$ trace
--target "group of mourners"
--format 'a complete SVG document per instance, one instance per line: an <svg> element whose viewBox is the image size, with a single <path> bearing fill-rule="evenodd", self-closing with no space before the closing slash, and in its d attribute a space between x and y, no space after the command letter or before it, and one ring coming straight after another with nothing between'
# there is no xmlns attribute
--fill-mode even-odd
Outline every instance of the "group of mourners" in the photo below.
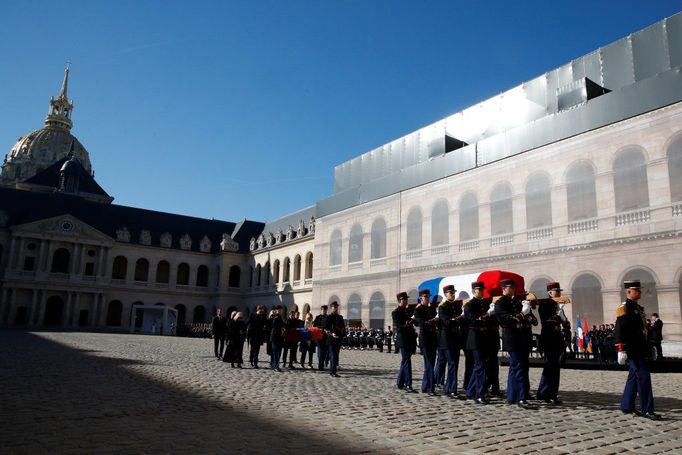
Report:
<svg viewBox="0 0 682 455"><path fill-rule="evenodd" d="M249 343L249 363L252 368L259 369L259 356L262 345L266 343L266 349L270 359L269 368L280 373L283 368L296 369L298 364L302 368L313 368L313 355L317 352L317 370L329 369L331 376L338 377L337 371L339 354L346 331L344 319L338 312L338 302L333 302L328 306L323 304L320 314L313 318L312 313L308 313L302 321L297 310L291 310L286 318L281 314L284 307L279 305L272 308L268 315L265 306L258 306L255 312L246 320L241 312L235 311L230 315L229 319L222 315L222 310L218 309L212 323L215 357L231 364L233 368L243 368L243 354L245 341ZM316 328L321 335L316 339L300 339L300 329L311 329Z"/></svg>
<svg viewBox="0 0 682 455"><path fill-rule="evenodd" d="M565 326L570 330L562 307L571 301L561 295L560 283L552 282L547 284L548 298L538 299L531 294L516 295L516 283L510 279L500 281L501 297L484 299L485 283L480 281L471 283L472 299L463 302L455 300L456 290L453 284L442 288L445 298L440 302L432 301L430 291L426 289L419 290L419 304L411 311L408 306L408 294L404 292L397 293L398 307L391 313L396 334L396 346L402 357L396 381L396 389L410 393L419 392L413 387L411 357L415 354L418 340L424 364L420 392L437 397L437 387L442 387L442 395L450 398L464 400L470 399L481 405L489 404L491 396L501 396L499 384L499 372L500 328L502 335L502 349L509 354L509 367L506 392L506 403L524 408L531 408L530 400L542 400L553 405L562 405L559 395L561 360L566 351ZM621 402L621 412L656 420L661 418L655 413L650 373L646 362L651 351L648 339L649 324L642 306L637 303L641 295L640 281L626 281L624 285L628 299L618 307L613 335L618 364L629 364L629 372ZM539 341L544 363L536 397L531 396L529 374L529 357L532 345L532 327L538 325L538 320L530 309L536 307L542 324ZM465 370L463 387L458 389L458 372L461 350L465 354ZM635 401L639 394L640 410L635 410Z"/></svg>

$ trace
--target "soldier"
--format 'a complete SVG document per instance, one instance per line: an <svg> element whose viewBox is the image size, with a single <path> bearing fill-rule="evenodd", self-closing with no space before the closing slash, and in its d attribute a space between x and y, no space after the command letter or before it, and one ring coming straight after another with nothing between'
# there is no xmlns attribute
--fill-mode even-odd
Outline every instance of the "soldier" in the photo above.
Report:
<svg viewBox="0 0 682 455"><path fill-rule="evenodd" d="M565 350L564 338L562 330L563 322L566 319L561 305L571 302L566 298L561 296L561 290L559 282L550 282L545 286L551 299L548 303L543 302L538 309L542 326L540 337L540 344L544 357L544 366L537 393L537 399L556 405L563 403L558 399L561 357Z"/></svg>
<svg viewBox="0 0 682 455"><path fill-rule="evenodd" d="M401 355L401 362L396 384L397 388L409 392L416 392L412 387L412 377L411 358L416 349L416 334L407 308L408 302L408 294L404 292L397 293L398 306L392 313L393 325L396 330L396 351L399 351Z"/></svg>
<svg viewBox="0 0 682 455"><path fill-rule="evenodd" d="M280 316L281 306L278 305L274 307L269 318L271 330L270 337L272 355L271 362L271 367L274 371L281 372L280 365L280 360L284 339L284 321Z"/></svg>
<svg viewBox="0 0 682 455"><path fill-rule="evenodd" d="M289 369L295 369L294 362L296 361L298 341L296 329L302 327L303 323L298 317L298 312L295 310L290 310L288 318L285 323L286 337L284 346L283 361L283 366L287 366L287 357L289 360Z"/></svg>
<svg viewBox="0 0 682 455"><path fill-rule="evenodd" d="M463 319L461 307L455 304L454 300L456 291L454 285L448 285L442 288L446 298L438 305L437 315L438 343L439 362L436 369L435 375L437 379L444 372L447 364L447 372L443 393L451 398L466 399L465 397L458 394L457 385L457 378L461 344L461 340L460 323Z"/></svg>
<svg viewBox="0 0 682 455"><path fill-rule="evenodd" d="M422 393L427 393L431 396L435 396L435 380L434 371L438 341L435 324L436 309L430 303L430 291L427 289L419 290L420 302L415 309L413 319L419 328L419 343L424 362L424 368L421 389Z"/></svg>
<svg viewBox="0 0 682 455"><path fill-rule="evenodd" d="M480 281L471 283L473 298L468 301L464 306L463 314L467 320L469 329L467 337L466 348L472 353L474 360L474 364L471 377L466 392L468 396L474 398L475 402L479 404L489 404L485 396L487 387L486 374L486 361L489 350L487 336L488 325L487 321L493 312L484 302L483 298L484 283Z"/></svg>
<svg viewBox="0 0 682 455"><path fill-rule="evenodd" d="M528 399L527 380L529 364L528 359L530 353L532 332L525 322L524 316L530 313L530 303L521 305L514 301L516 286L513 280L507 279L500 282L503 296L496 302L494 312L502 328L502 338L503 344L502 349L509 353L509 367L507 387L507 404L517 403L519 407L525 408L529 407Z"/></svg>
<svg viewBox="0 0 682 455"><path fill-rule="evenodd" d="M621 402L621 412L628 414L633 413L652 420L658 420L662 417L655 413L651 379L650 373L645 359L650 352L647 336L647 330L648 326L643 307L638 304L641 294L641 286L638 280L624 281L627 298L616 310L616 321L614 339L618 353L618 363L622 365L629 364L629 372ZM635 398L639 393L640 413L635 412Z"/></svg>
<svg viewBox="0 0 682 455"><path fill-rule="evenodd" d="M663 321L659 317L658 313L652 313L650 320L650 337L653 345L657 353L656 360L663 360L662 347L662 341L663 337L662 335Z"/></svg>
<svg viewBox="0 0 682 455"><path fill-rule="evenodd" d="M495 304L491 303L489 307L489 313L490 317L486 320L486 335L485 339L486 343L486 390L489 389L491 394L497 396L501 396L499 381L499 362L500 336L499 323L494 313Z"/></svg>
<svg viewBox="0 0 682 455"><path fill-rule="evenodd" d="M265 306L259 305L257 308L256 313L250 315L247 330L247 337L250 347L250 352L249 356L250 364L253 368L258 368L258 361L260 348L265 338L265 325L266 321Z"/></svg>
<svg viewBox="0 0 682 455"><path fill-rule="evenodd" d="M384 335L385 337L387 348L387 352L390 353L392 352L393 339L394 335L391 326L388 326L387 330Z"/></svg>
<svg viewBox="0 0 682 455"><path fill-rule="evenodd" d="M327 336L326 332L323 332L323 337L319 340L316 341L317 345L318 370L322 371L326 362L328 353L328 349L327 345L328 343ZM321 305L321 314L316 316L313 322L313 326L317 328L324 330L327 317L328 305Z"/></svg>
<svg viewBox="0 0 682 455"><path fill-rule="evenodd" d="M338 303L334 301L330 303L331 309L331 313L327 318L325 322L325 330L328 334L329 350L329 357L330 375L333 377L339 377L337 370L339 362L339 357L342 341L346 331L345 323L343 317L338 312Z"/></svg>
<svg viewBox="0 0 682 455"><path fill-rule="evenodd" d="M212 321L212 330L214 341L214 354L217 359L221 359L223 355L227 324L227 320L225 316L222 315L222 309L218 308L215 316Z"/></svg>

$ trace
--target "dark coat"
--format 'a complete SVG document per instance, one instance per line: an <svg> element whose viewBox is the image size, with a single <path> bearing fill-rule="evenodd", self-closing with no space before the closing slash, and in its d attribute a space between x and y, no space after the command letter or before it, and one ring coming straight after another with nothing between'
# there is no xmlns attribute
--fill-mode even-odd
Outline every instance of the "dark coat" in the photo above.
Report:
<svg viewBox="0 0 682 455"><path fill-rule="evenodd" d="M227 334L227 346L224 358L225 362L239 363L239 364L243 363L243 347L246 335L246 325L244 321L238 320L231 320Z"/></svg>
<svg viewBox="0 0 682 455"><path fill-rule="evenodd" d="M503 296L495 303L495 315L502 329L502 349L508 352L530 351L532 344L532 332L530 326L524 323L521 314L522 306L520 302L515 302L513 297Z"/></svg>
<svg viewBox="0 0 682 455"><path fill-rule="evenodd" d="M395 342L396 349L403 348L409 349L413 353L416 349L416 341L417 337L416 332L411 322L411 317L407 308L397 307L399 308L394 309L392 313L393 326L396 331L396 344Z"/></svg>
<svg viewBox="0 0 682 455"><path fill-rule="evenodd" d="M271 323L270 340L272 342L283 342L285 338L284 335L284 322L280 316L277 316L271 319Z"/></svg>
<svg viewBox="0 0 682 455"><path fill-rule="evenodd" d="M487 323L488 316L487 311L488 307L482 299L473 298L463 306L463 314L468 323L468 331L465 349L474 350L485 350L488 344L487 333L488 328Z"/></svg>
<svg viewBox="0 0 682 455"><path fill-rule="evenodd" d="M427 306L420 304L414 309L414 322L419 328L419 344L422 349L436 349L438 344L438 340L436 328L436 319L434 319L437 313L436 307L431 306Z"/></svg>
<svg viewBox="0 0 682 455"><path fill-rule="evenodd" d="M346 333L345 322L343 317L339 314L335 314L331 313L333 314L328 314L325 323L325 330L329 334L333 334L330 336L328 336L328 343L335 346L340 346Z"/></svg>
<svg viewBox="0 0 682 455"><path fill-rule="evenodd" d="M635 301L628 299L617 308L616 316L617 315L614 334L614 341L616 345L622 342L629 358L640 358L647 357L650 352L647 336L648 326L645 313L644 308Z"/></svg>
<svg viewBox="0 0 682 455"><path fill-rule="evenodd" d="M266 315L254 313L250 315L248 324L247 329L247 338L251 345L259 345L263 343L267 336L265 332L266 326Z"/></svg>
<svg viewBox="0 0 682 455"><path fill-rule="evenodd" d="M549 298L548 300L541 303L538 310L542 326L539 341L539 347L543 352L554 353L563 353L565 349L564 335L562 329L562 320L557 316L558 304Z"/></svg>
<svg viewBox="0 0 682 455"><path fill-rule="evenodd" d="M662 332L663 322L661 319L657 319L653 324L653 327L650 329L651 333L651 338L653 342L661 342L663 339Z"/></svg>
<svg viewBox="0 0 682 455"><path fill-rule="evenodd" d="M439 348L445 348L459 350L462 346L462 332L460 324L463 320L462 312L462 308L453 301L443 300L438 306L438 318L437 323Z"/></svg>
<svg viewBox="0 0 682 455"><path fill-rule="evenodd" d="M220 338L224 338L226 334L227 320L226 316L214 316L212 322L212 331L215 337Z"/></svg>

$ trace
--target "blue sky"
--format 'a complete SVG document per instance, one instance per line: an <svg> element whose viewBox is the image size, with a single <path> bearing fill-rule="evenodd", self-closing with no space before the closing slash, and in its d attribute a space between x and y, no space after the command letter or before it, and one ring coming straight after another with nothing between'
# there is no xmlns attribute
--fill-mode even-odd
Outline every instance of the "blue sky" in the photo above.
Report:
<svg viewBox="0 0 682 455"><path fill-rule="evenodd" d="M58 1L3 2L0 10L0 97L3 109L0 125L0 150L7 154L18 137L42 126L50 96L58 93L66 59L72 62L69 96L75 101L73 132L88 150L99 182L120 204L237 222L243 218L266 221L315 203L333 192L333 166L491 96L682 10L680 0L552 2L544 1L204 1Z"/></svg>

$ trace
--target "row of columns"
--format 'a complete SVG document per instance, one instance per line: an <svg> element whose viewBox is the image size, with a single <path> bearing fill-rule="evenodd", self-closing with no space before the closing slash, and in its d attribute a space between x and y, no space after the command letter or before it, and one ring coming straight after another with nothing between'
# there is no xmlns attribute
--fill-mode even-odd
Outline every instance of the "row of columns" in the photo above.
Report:
<svg viewBox="0 0 682 455"><path fill-rule="evenodd" d="M87 261L87 251L94 248L97 252L94 261L95 268L94 272L95 276L106 277L109 248L104 246L94 246L80 243L76 243L70 253L69 273L81 275L84 271L84 266ZM40 239L35 264L35 271L40 272L49 272L51 264L51 257L59 246L50 240ZM12 270L23 270L23 265L20 260L25 257L24 252L27 241L24 237L12 237L10 247L9 258L10 256L9 267Z"/></svg>

